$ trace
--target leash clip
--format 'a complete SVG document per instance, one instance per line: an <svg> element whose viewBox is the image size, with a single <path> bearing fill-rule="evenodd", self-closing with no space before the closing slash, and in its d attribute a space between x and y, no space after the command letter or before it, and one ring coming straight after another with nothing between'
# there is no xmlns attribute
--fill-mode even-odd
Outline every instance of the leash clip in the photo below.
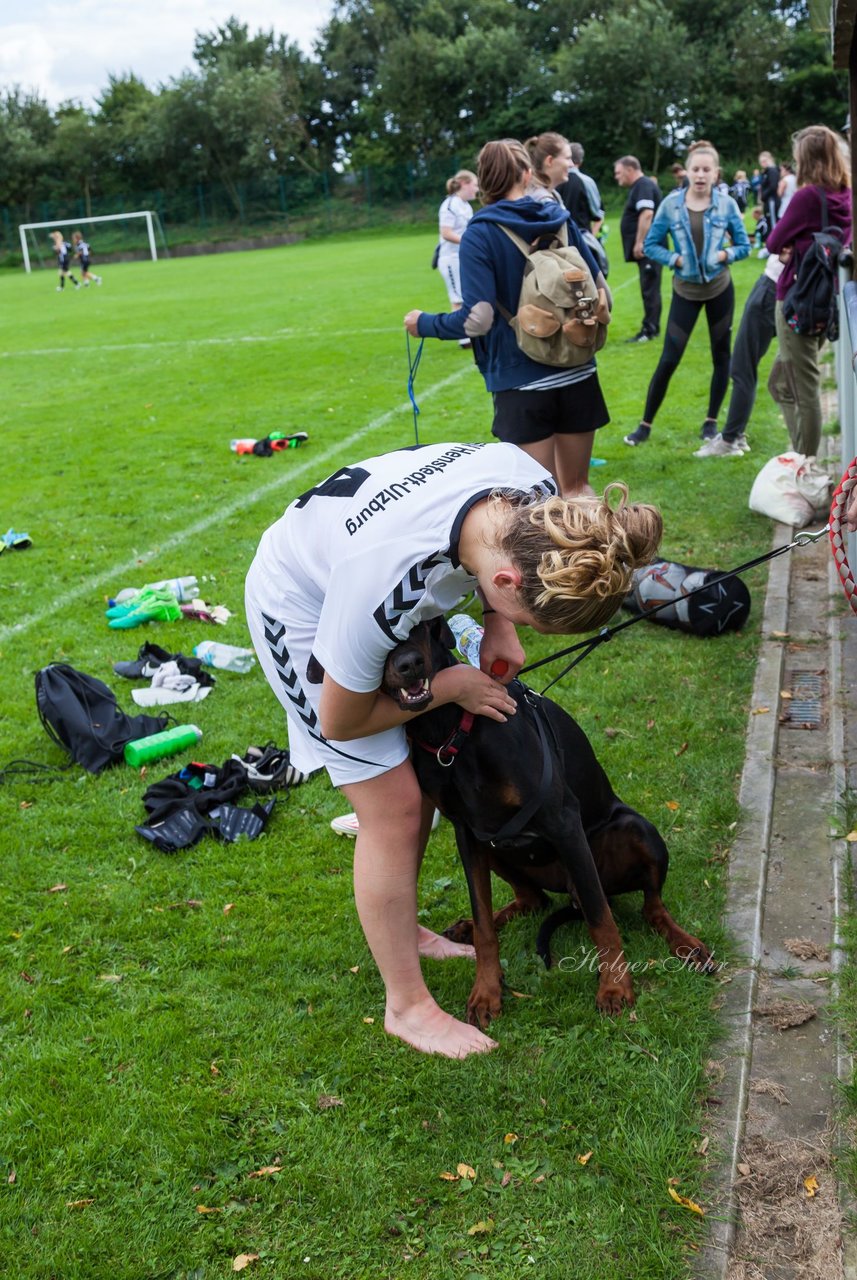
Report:
<svg viewBox="0 0 857 1280"><path fill-rule="evenodd" d="M830 524L828 523L821 529L815 532L801 532L796 534L791 546L804 546L816 543L819 540L830 533Z"/></svg>

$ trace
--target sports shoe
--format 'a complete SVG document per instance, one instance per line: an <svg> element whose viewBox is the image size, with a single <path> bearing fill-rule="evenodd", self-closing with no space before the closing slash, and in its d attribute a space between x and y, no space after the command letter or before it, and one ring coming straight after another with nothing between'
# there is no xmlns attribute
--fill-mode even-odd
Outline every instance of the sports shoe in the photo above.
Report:
<svg viewBox="0 0 857 1280"><path fill-rule="evenodd" d="M265 747L249 746L243 758L234 753L232 759L242 766L246 773L247 783L252 791L263 794L273 791L299 785L309 777L291 764L288 750L269 743Z"/></svg>
<svg viewBox="0 0 857 1280"><path fill-rule="evenodd" d="M746 434L742 433L736 438L734 443L739 447L742 453L748 453L751 451L751 447L747 439Z"/></svg>
<svg viewBox="0 0 857 1280"><path fill-rule="evenodd" d="M165 621L176 621L182 618L182 612L174 595L167 589L161 590L144 590L127 606L113 606L106 611L108 618L108 626L112 629L130 629L152 620Z"/></svg>
<svg viewBox="0 0 857 1280"><path fill-rule="evenodd" d="M743 456L743 452L736 442L731 442L724 439L721 433L717 433L713 438L706 439L700 448L694 452L693 456L698 458L719 457L734 457Z"/></svg>
<svg viewBox="0 0 857 1280"><path fill-rule="evenodd" d="M651 427L640 424L635 430L624 437L624 444L634 447L648 441L651 433Z"/></svg>
<svg viewBox="0 0 857 1280"><path fill-rule="evenodd" d="M63 290L63 286L58 285L57 287L56 285L56 291L58 292L62 292Z"/></svg>
<svg viewBox="0 0 857 1280"><path fill-rule="evenodd" d="M700 431L700 436L703 441L709 441L715 439L719 434L716 423L710 420L706 420L703 424Z"/></svg>
<svg viewBox="0 0 857 1280"><path fill-rule="evenodd" d="M333 831L344 836L355 838L359 830L359 825L356 813L349 813L333 819L330 824ZM435 808L430 831L435 831L439 825L441 816L439 811Z"/></svg>
<svg viewBox="0 0 857 1280"><path fill-rule="evenodd" d="M639 333L625 340L627 344L643 344L650 341L650 335L642 331L639 332Z"/></svg>
<svg viewBox="0 0 857 1280"><path fill-rule="evenodd" d="M758 250L757 257L759 259L767 259L770 255L770 253L764 246Z"/></svg>

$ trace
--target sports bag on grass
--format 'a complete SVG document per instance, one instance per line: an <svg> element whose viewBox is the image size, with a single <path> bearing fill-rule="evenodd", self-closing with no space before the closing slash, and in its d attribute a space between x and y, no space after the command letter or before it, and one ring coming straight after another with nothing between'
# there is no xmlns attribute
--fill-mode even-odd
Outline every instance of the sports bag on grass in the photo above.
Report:
<svg viewBox="0 0 857 1280"><path fill-rule="evenodd" d="M838 298L839 294L838 268L840 256L844 246L842 229L828 225L828 210L826 194L822 187L816 186L816 190L820 196L822 230L813 234L811 243L798 262L795 278L783 300L783 310L786 323L797 334L803 336L825 336L831 343L839 338Z"/></svg>
<svg viewBox="0 0 857 1280"><path fill-rule="evenodd" d="M54 663L37 672L35 679L37 710L43 726L53 741L69 753L74 761L91 773L98 774L106 767L123 760L123 748L128 741L159 732L165 728L170 717L164 714L158 716L138 715L131 717L121 711L111 690L100 680L80 672L67 664Z"/></svg>
<svg viewBox="0 0 857 1280"><path fill-rule="evenodd" d="M816 462L815 458L791 450L767 461L754 479L749 498L750 510L800 529L818 518L826 517L830 504L831 478Z"/></svg>
<svg viewBox="0 0 857 1280"><path fill-rule="evenodd" d="M606 291L596 287L592 274L578 249L568 245L567 225L563 225L548 248L535 248L505 227L500 227L526 258L517 314L513 316L499 304L497 308L513 329L519 348L532 359L542 364L568 368L586 363L606 343L606 327L611 317Z"/></svg>
<svg viewBox="0 0 857 1280"><path fill-rule="evenodd" d="M637 616L645 616L658 606L666 606L651 614L650 621L705 637L718 635L726 631L739 629L749 615L751 604L750 593L744 582L734 575L721 582L713 581L722 576L724 571L698 568L674 562L658 561L635 571L630 592L621 606Z"/></svg>

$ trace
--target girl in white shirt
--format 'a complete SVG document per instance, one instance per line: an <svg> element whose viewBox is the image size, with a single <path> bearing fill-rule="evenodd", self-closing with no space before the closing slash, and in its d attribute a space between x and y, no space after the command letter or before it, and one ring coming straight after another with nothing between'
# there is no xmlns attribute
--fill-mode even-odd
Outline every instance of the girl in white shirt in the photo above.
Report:
<svg viewBox="0 0 857 1280"><path fill-rule="evenodd" d="M473 214L470 202L476 197L479 183L475 174L467 170L460 170L446 183L447 195L439 210L440 250L438 260L438 268L446 286L452 310L461 308L462 300L459 261L459 247L461 239ZM458 345L467 348L471 345L469 339L462 339Z"/></svg>

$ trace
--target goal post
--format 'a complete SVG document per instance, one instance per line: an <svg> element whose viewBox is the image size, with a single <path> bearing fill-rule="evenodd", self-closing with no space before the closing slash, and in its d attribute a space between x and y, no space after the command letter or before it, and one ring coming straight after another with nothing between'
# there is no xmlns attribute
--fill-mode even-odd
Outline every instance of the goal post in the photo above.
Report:
<svg viewBox="0 0 857 1280"><path fill-rule="evenodd" d="M156 211L146 210L71 219L65 219L19 224L19 234L25 271L30 274L31 268L30 248L27 238L28 233L48 228L53 229L87 226L93 224L126 221L130 219L144 219L150 255L153 261L159 259L155 233L156 225L163 245L166 250L166 241L159 216Z"/></svg>

